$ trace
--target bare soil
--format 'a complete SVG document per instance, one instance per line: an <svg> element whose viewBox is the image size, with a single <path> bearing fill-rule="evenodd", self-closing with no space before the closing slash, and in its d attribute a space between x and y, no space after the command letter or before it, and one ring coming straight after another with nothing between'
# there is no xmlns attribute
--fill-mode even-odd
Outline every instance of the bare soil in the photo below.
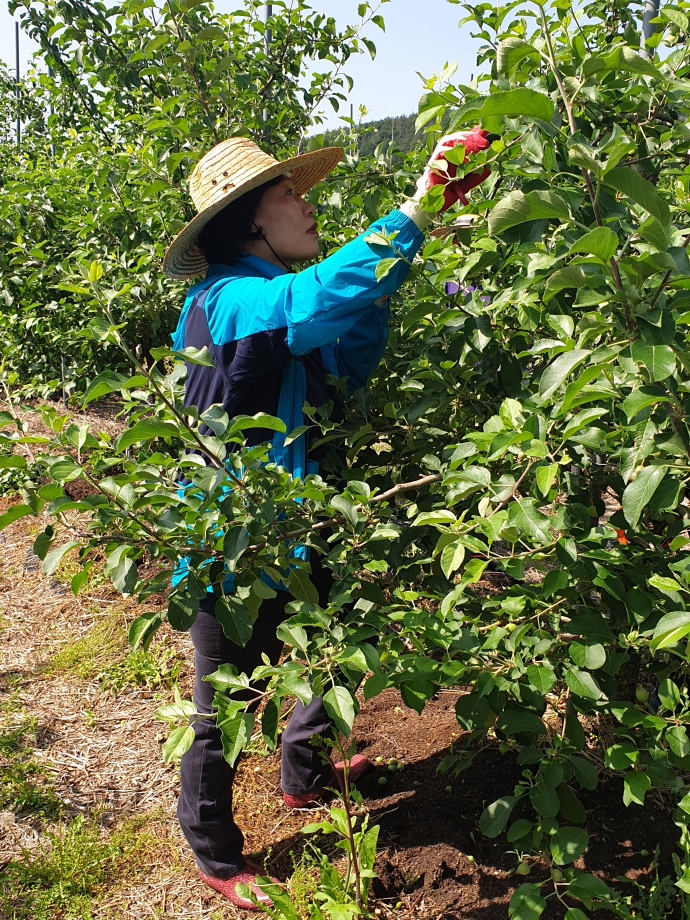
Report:
<svg viewBox="0 0 690 920"><path fill-rule="evenodd" d="M23 518L0 534L0 648L0 704L39 720L33 756L44 764L67 816L96 813L104 832L132 815L143 815L159 843L148 864L112 885L93 903L92 918L213 918L245 916L199 882L192 859L174 818L179 776L175 767L163 765L160 748L166 732L152 718L157 707L172 697L172 691L130 688L119 693L103 692L98 679L50 669L56 655L118 611L124 628L141 610L131 602L124 602L105 581L75 600L61 579L43 577L31 547L39 528L35 519ZM482 836L477 823L483 807L501 795L510 793L521 772L513 756L491 748L479 754L473 767L455 780L437 772L438 764L462 735L454 714L456 692L442 692L419 716L405 706L397 693L392 690L363 705L355 723L359 751L383 761L359 784L371 822L381 824L375 909L380 917L490 920L506 917L510 895L524 879L514 874L516 859L504 837L492 841ZM672 873L671 856L678 836L669 803L650 793L645 807L623 807L621 782L608 778L595 793L581 793L588 812L591 845L579 865L620 887L619 878L646 884L651 878L649 854L661 844L661 873ZM285 810L279 789L279 754L254 753L243 758L236 787L235 810L247 838L247 852L255 854L269 872L287 881L305 843L300 829L315 816ZM29 811L0 812L0 865L43 853L50 824ZM179 681L183 695L191 694L192 649L188 637L163 629L160 641L171 646L182 665ZM562 918L565 908L552 898L542 920ZM528 880L543 880L547 875L545 868L535 864ZM387 770L388 758L396 758L405 769L394 773ZM12 501L0 498L0 514ZM154 598L147 610L164 600Z"/></svg>

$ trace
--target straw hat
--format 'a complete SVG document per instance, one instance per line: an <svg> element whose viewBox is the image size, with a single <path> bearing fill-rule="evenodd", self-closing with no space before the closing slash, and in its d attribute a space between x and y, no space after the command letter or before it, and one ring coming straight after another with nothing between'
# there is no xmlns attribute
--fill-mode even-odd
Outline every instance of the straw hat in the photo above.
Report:
<svg viewBox="0 0 690 920"><path fill-rule="evenodd" d="M252 140L242 137L234 137L219 143L201 159L192 172L189 183L190 193L198 213L179 234L168 249L163 262L163 271L171 278L182 280L192 278L206 271L208 263L196 244L199 234L208 221L229 204L245 193L280 175L289 174L299 195L305 194L333 170L343 156L343 149L339 147L324 148L285 160L279 161L262 151Z"/></svg>

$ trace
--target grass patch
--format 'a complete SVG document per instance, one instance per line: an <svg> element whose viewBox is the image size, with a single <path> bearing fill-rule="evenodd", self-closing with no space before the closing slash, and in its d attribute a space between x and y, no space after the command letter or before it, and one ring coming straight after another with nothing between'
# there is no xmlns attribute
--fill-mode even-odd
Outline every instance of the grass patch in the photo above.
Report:
<svg viewBox="0 0 690 920"><path fill-rule="evenodd" d="M141 828L152 819L146 816L127 821L111 831L101 829L98 814L87 818L81 815L46 833L47 843L46 850L38 855L11 861L5 870L0 897L4 919L17 920L90 920L95 906L106 891L128 883L150 864L151 854L160 844L153 833Z"/></svg>
<svg viewBox="0 0 690 920"><path fill-rule="evenodd" d="M98 619L90 633L64 647L48 662L46 670L51 674L59 672L72 674L84 679L95 678L115 661L122 658L127 647L127 630L121 610L116 609Z"/></svg>
<svg viewBox="0 0 690 920"><path fill-rule="evenodd" d="M128 687L165 688L169 689L174 686L182 668L183 662L171 647L163 643L159 643L147 649L139 649L131 653L120 661L98 674L102 690L111 690L119 692Z"/></svg>
<svg viewBox="0 0 690 920"><path fill-rule="evenodd" d="M293 906L299 916L305 920L312 915L312 909L315 902L315 894L319 890L320 876L318 861L308 845L302 852L299 861L296 861L294 852L290 853L293 863L293 870L288 885L289 893L291 897Z"/></svg>
<svg viewBox="0 0 690 920"><path fill-rule="evenodd" d="M25 720L19 727L9 729L3 728L0 732L0 809L6 809L16 813L29 812L47 817L55 817L60 813L61 803L53 790L49 775L43 766L34 760L31 749L31 743L35 738L37 730L37 721L33 718Z"/></svg>

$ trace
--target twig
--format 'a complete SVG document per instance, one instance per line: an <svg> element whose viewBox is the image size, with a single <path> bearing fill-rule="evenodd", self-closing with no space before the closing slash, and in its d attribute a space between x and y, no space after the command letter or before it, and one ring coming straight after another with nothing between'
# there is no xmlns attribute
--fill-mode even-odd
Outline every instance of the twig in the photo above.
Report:
<svg viewBox="0 0 690 920"><path fill-rule="evenodd" d="M443 478L442 474L431 474L414 481L398 484L385 492L370 499L369 504L379 503L402 492L419 489L428 484L439 481ZM338 525L344 521L344 516L319 522L311 526L297 530L283 532L282 536L286 539L291 539ZM256 551L264 547L265 543L249 545L246 552ZM357 503L355 509L361 509L366 506Z"/></svg>
<svg viewBox="0 0 690 920"><path fill-rule="evenodd" d="M551 37L546 20L543 5L540 9L544 36L547 47L549 62L561 97L565 107L571 134L576 136L577 126L574 117L572 102L568 98L556 61ZM603 226L601 215L596 195L589 171L583 167L581 171L586 185L593 209L596 221L598 226ZM622 291L623 287L618 266L615 259L611 258L610 263L611 268L617 288Z"/></svg>
<svg viewBox="0 0 690 920"><path fill-rule="evenodd" d="M668 270L658 287L650 303L650 307L654 307L657 300L669 282L673 270ZM687 234L683 243L683 248L687 248L690 243L690 234Z"/></svg>

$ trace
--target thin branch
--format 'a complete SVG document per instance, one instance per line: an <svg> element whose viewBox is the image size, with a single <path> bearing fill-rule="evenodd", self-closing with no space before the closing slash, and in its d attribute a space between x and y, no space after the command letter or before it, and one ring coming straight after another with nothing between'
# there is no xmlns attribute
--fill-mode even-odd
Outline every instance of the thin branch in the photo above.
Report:
<svg viewBox="0 0 690 920"><path fill-rule="evenodd" d="M554 50L543 7L540 8L543 32L548 52L549 63L565 108L571 133L574 137L577 133L577 126L575 121L572 103L569 99L556 62ZM598 226L603 226L601 215L597 199L589 171L583 167L581 171L586 185L593 209L596 221ZM609 262L618 290L623 290L622 282L616 261L612 258Z"/></svg>
<svg viewBox="0 0 690 920"><path fill-rule="evenodd" d="M368 504L380 503L400 493L413 490L417 490L429 484L439 481L443 478L442 474L431 474L414 481L398 484L385 492L370 499ZM309 527L293 531L286 531L281 534L286 539L292 539L339 525L345 521L344 516L319 522ZM261 550L266 543L260 543L248 546L246 552ZM354 507L360 510L367 506L359 504Z"/></svg>
<svg viewBox="0 0 690 920"><path fill-rule="evenodd" d="M670 280L672 274L672 270L668 270L664 276L650 303L650 307L653 307ZM683 243L683 248L687 248L690 243L690 234L687 234Z"/></svg>

